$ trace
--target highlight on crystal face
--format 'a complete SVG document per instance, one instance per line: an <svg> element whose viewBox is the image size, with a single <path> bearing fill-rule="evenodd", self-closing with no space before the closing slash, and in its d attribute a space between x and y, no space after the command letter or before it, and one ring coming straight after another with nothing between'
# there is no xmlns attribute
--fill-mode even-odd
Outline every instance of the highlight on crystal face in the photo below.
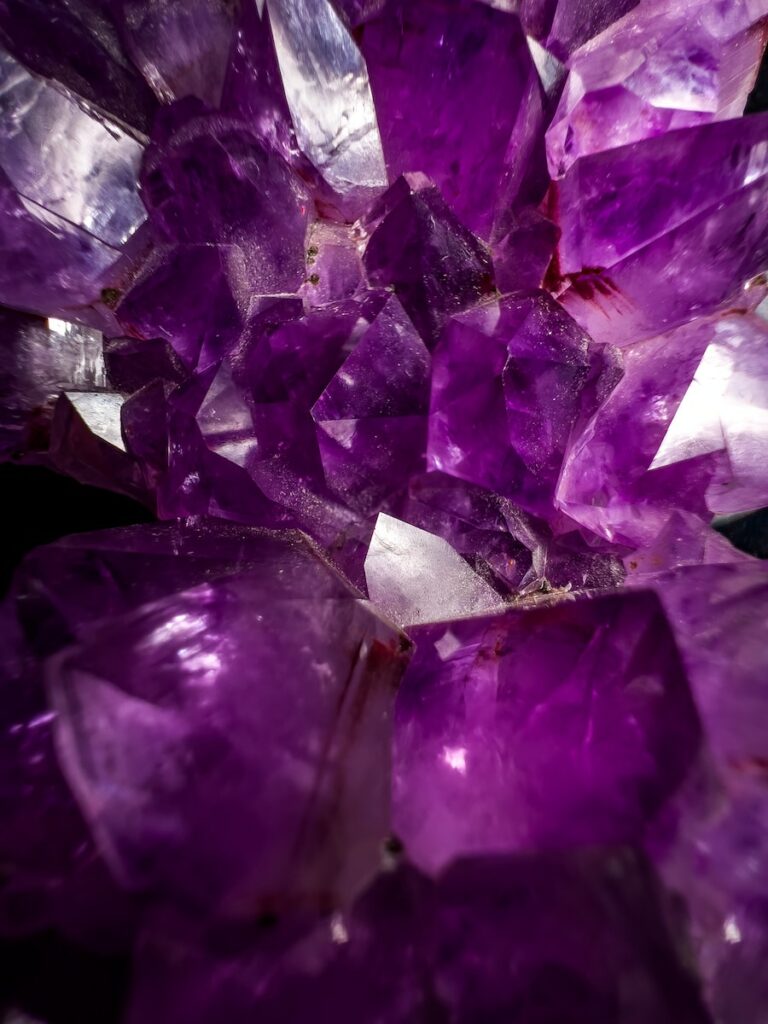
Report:
<svg viewBox="0 0 768 1024"><path fill-rule="evenodd" d="M768 1017L768 594L767 542L730 544L768 508L768 112L760 69L768 35L768 0L280 0L0 0L0 460L14 505L34 471L120 496L134 519L66 532L55 501L44 502L41 540L17 565L0 610L0 1024L492 1024L764 1024Z"/></svg>

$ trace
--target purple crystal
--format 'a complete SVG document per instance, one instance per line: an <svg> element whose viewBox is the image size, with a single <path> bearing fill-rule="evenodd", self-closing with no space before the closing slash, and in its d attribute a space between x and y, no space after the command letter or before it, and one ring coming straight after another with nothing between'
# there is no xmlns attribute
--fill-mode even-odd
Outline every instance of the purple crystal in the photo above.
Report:
<svg viewBox="0 0 768 1024"><path fill-rule="evenodd" d="M353 890L371 873L388 826L388 714L409 643L376 615L300 535L263 534L250 537L251 571L179 593L84 632L80 644L64 653L50 670L49 693L56 712L57 740L64 770L113 871L129 887L166 888L176 896L224 917L247 918L255 909L302 901L323 907Z"/></svg>
<svg viewBox="0 0 768 1024"><path fill-rule="evenodd" d="M680 929L646 865L629 851L605 851L564 856L483 858L454 865L435 885L406 865L381 875L349 912L324 921L292 920L252 933L250 943L216 947L184 920L161 919L141 942L130 1024L210 1024L222 1020L242 1024L257 1017L266 1024L299 1024L319 1006L327 1019L351 1019L357 1022L450 1020L465 1024L481 1021L514 1020L527 1024L543 1021L603 1022L617 1020L631 983L633 1013L638 1021L653 1020L663 1024L704 1024L708 1020L694 982L683 965Z"/></svg>
<svg viewBox="0 0 768 1024"><path fill-rule="evenodd" d="M368 512L380 507L383 498L406 484L410 474L423 468L427 426L431 361L427 349L397 300L394 296L384 306L313 406L312 415L317 425L321 457L326 480L337 493L347 496L349 502Z"/></svg>
<svg viewBox="0 0 768 1024"><path fill-rule="evenodd" d="M451 5L429 0L416 4L398 0L386 0L356 33L369 73L384 154L391 181L406 172L422 172L434 180L450 207L467 226L485 238L490 232L496 200L507 199L517 147L509 145L515 125L526 120L531 87L537 80L524 35L517 17L484 3L467 0ZM419 116L403 116L416 106Z"/></svg>
<svg viewBox="0 0 768 1024"><path fill-rule="evenodd" d="M581 156L610 149L676 129L741 115L756 75L765 43L767 10L735 3L712 5L706 2L693 2L674 7L658 4L642 4L570 58L570 76L547 138L549 166L553 176L560 176Z"/></svg>
<svg viewBox="0 0 768 1024"><path fill-rule="evenodd" d="M131 58L161 102L167 103L189 95L196 96L213 106L219 103L234 33L233 8L226 0L162 0L158 4L141 0L119 0L121 34Z"/></svg>
<svg viewBox="0 0 768 1024"><path fill-rule="evenodd" d="M552 496L571 432L615 382L620 372L610 351L596 346L545 292L524 296L508 296L452 318L434 355L430 426L427 454L428 466L478 484L510 498L529 511L550 516Z"/></svg>
<svg viewBox="0 0 768 1024"><path fill-rule="evenodd" d="M558 226L563 230L558 249L560 272L572 283L560 300L594 338L624 345L667 330L681 323L727 305L750 305L744 282L765 268L764 171L768 115L760 114L748 119L727 121L682 130L584 158L554 187ZM664 274L675 274L675 289L661 291L653 285Z"/></svg>
<svg viewBox="0 0 768 1024"><path fill-rule="evenodd" d="M40 672L23 641L9 602L0 611L0 662L2 669L0 724L0 811L3 821L0 850L5 871L0 898L0 937L6 939L48 929L61 931L77 941L103 950L130 944L130 913L127 901L111 881L91 842L88 830L59 769L53 745L52 716L47 707Z"/></svg>
<svg viewBox="0 0 768 1024"><path fill-rule="evenodd" d="M424 869L436 871L461 854L642 840L644 830L682 780L700 745L700 729L677 649L657 598L649 593L618 593L595 599L567 600L549 607L510 610L502 614L436 623L411 630L417 650L397 698L394 757L393 823L413 859Z"/></svg>
<svg viewBox="0 0 768 1024"><path fill-rule="evenodd" d="M235 112L255 127L258 134L266 139L286 157L295 151L297 146L275 53L267 8L254 3L242 5L238 15L234 40L223 89L222 108L228 112Z"/></svg>
<svg viewBox="0 0 768 1024"><path fill-rule="evenodd" d="M499 594L508 597L555 587L602 588L620 585L624 574L620 563L614 555L591 547L571 524L558 523L565 531L555 537L546 523L524 512L511 501L478 486L440 472L432 472L412 478L404 500L394 505L401 519L447 541Z"/></svg>
<svg viewBox="0 0 768 1024"><path fill-rule="evenodd" d="M767 0L167 0L0 0L0 323L5 353L0 391L0 455L135 498L165 523L70 537L27 556L0 611L0 943L11 967L0 984L0 1019L39 1024L299 1024L313 1018L362 1024L765 1024L768 937L765 700L766 566L725 540L723 522L768 506L766 113L739 117L764 103L762 77L751 93L768 28ZM7 548L25 548L36 517L15 509ZM13 503L25 469L3 466Z"/></svg>
<svg viewBox="0 0 768 1024"><path fill-rule="evenodd" d="M128 337L105 339L103 355L107 376L110 384L117 392L132 393L154 380L159 379L175 382L180 382L184 375L183 364L168 341L161 338L139 339Z"/></svg>
<svg viewBox="0 0 768 1024"><path fill-rule="evenodd" d="M311 204L308 192L277 152L242 122L219 116L196 114L183 103L169 108L157 142L148 149L142 176L143 197L156 230L169 242L232 245L240 247L247 271L247 283L251 292L266 293L295 290L304 277L305 240Z"/></svg>
<svg viewBox="0 0 768 1024"><path fill-rule="evenodd" d="M604 30L638 5L638 0L521 0L521 11L524 23L536 38L541 38L559 59L564 60L578 47Z"/></svg>
<svg viewBox="0 0 768 1024"><path fill-rule="evenodd" d="M240 276L242 262L240 250L234 246L198 245L161 246L154 250L130 289L123 297L116 311L117 317L124 329L141 338L149 339L160 338L168 341L184 365L194 368L202 351L215 354L223 353L237 335L242 324L242 318L233 290L233 280Z"/></svg>
<svg viewBox="0 0 768 1024"><path fill-rule="evenodd" d="M574 519L608 540L635 546L645 545L655 537L675 510L685 510L706 519L713 512L745 511L762 505L768 498L768 483L761 454L766 448L764 405L766 323L759 317L733 314L711 319L702 319L624 350L625 376L581 434L573 440L558 486L557 502Z"/></svg>
<svg viewBox="0 0 768 1024"><path fill-rule="evenodd" d="M698 963L712 1011L727 1024L758 1024L767 995L762 964L768 942L768 909L764 897L768 858L768 803L765 790L766 743L760 725L765 697L765 676L761 633L768 605L768 577L763 564L685 567L660 578L657 585L682 652L707 737L717 779L714 786L689 786L680 799L678 829L660 843L656 856L664 882L686 899Z"/></svg>
<svg viewBox="0 0 768 1024"><path fill-rule="evenodd" d="M0 7L0 39L13 55L37 74L57 81L114 117L140 131L148 132L157 106L155 97L137 69L132 65L121 40L118 21L112 0L80 0L76 5L64 0L5 0Z"/></svg>
<svg viewBox="0 0 768 1024"><path fill-rule="evenodd" d="M509 221L506 232L493 244L492 251L495 278L500 292L529 291L541 288L550 263L554 255L560 232L555 224L534 208L525 208Z"/></svg>
<svg viewBox="0 0 768 1024"><path fill-rule="evenodd" d="M350 520L350 514L332 495L326 485L312 409L382 303L386 295L331 305L305 313L298 297L262 297L255 300L238 344L213 377L196 415L196 425L210 451L237 468L263 495L293 511L301 525L327 542ZM244 521L270 523L244 516Z"/></svg>
<svg viewBox="0 0 768 1024"><path fill-rule="evenodd" d="M368 280L375 287L391 287L428 345L433 346L448 315L475 303L493 292L493 270L489 254L481 242L461 225L446 205L437 189L423 177L399 178L370 212L365 225L370 235L366 245L363 261Z"/></svg>
<svg viewBox="0 0 768 1024"><path fill-rule="evenodd" d="M146 217L138 196L137 179L142 147L123 131L84 110L72 97L31 75L6 52L0 55L1 114L6 124L0 140L0 232L3 254L0 264L0 298L5 304L47 315L57 315L98 323L97 314L84 308L96 302L126 244Z"/></svg>

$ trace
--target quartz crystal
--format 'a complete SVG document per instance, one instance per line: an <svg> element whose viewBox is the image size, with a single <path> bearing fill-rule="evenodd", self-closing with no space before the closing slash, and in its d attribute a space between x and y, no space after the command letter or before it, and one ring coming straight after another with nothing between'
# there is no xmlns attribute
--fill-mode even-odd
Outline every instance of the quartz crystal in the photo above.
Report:
<svg viewBox="0 0 768 1024"><path fill-rule="evenodd" d="M5 309L0 312L0 330L3 336L4 356L0 379L0 452L3 457L24 452L34 445L33 435L59 391L64 388L71 393L80 389L88 391L107 387L101 334L97 331L55 319L47 320L34 316Z"/></svg>
<svg viewBox="0 0 768 1024"><path fill-rule="evenodd" d="M501 604L500 597L445 540L382 513L378 516L365 563L367 588L371 599L395 621L409 625L488 611Z"/></svg>
<svg viewBox="0 0 768 1024"><path fill-rule="evenodd" d="M711 513L746 511L766 503L768 480L762 470L768 455L768 367L764 367L768 332L764 319L751 315L726 314L720 317L699 320L624 350L625 376L579 436L573 439L559 482L557 500L568 514L606 539L640 547L650 543L673 513L683 509L706 519Z"/></svg>
<svg viewBox="0 0 768 1024"><path fill-rule="evenodd" d="M480 241L459 222L449 209L437 188L427 179L421 175L399 178L371 210L364 224L368 237L363 258L366 275L371 286L392 288L429 347L436 343L448 315L475 303L493 291L493 270L489 253Z"/></svg>
<svg viewBox="0 0 768 1024"><path fill-rule="evenodd" d="M680 784L701 743L697 716L674 640L657 598L649 593L619 594L591 600L569 600L551 607L516 609L493 615L425 625L411 631L418 651L403 683L397 704L394 763L393 820L396 831L419 867L435 871L462 854L642 841L645 829Z"/></svg>
<svg viewBox="0 0 768 1024"><path fill-rule="evenodd" d="M452 318L435 353L427 457L428 465L509 497L528 510L545 516L552 507L552 498L568 439L578 423L584 421L622 373L611 349L595 346L573 320L543 291L526 296L507 296Z"/></svg>
<svg viewBox="0 0 768 1024"><path fill-rule="evenodd" d="M358 28L356 35L368 68L384 156L391 181L406 172L421 172L432 178L450 207L467 226L484 238L490 233L496 201L513 197L520 169L515 167L526 131L522 128L517 146L512 143L516 126L528 118L531 86L538 80L518 18L506 11L476 0L461 0L453 4L430 0L414 4L404 0L388 0L376 6L376 14ZM414 104L421 110L418 119L403 115Z"/></svg>
<svg viewBox="0 0 768 1024"><path fill-rule="evenodd" d="M571 56L568 83L547 134L548 160L552 176L561 176L581 156L610 149L676 129L740 116L755 79L768 32L768 6L764 3L746 4L730 3L716 4L695 0L672 7L662 2L644 2Z"/></svg>
<svg viewBox="0 0 768 1024"><path fill-rule="evenodd" d="M767 574L759 532L768 510L768 121L764 77L768 0L120 0L0 0L0 460L11 510L6 570L37 536L62 538L25 554L0 605L0 1020L5 1024L305 1024L765 1024L768 1014L768 746L765 739ZM88 486L82 526L91 530L101 487L134 525L62 537L58 489L29 498L53 470Z"/></svg>
<svg viewBox="0 0 768 1024"><path fill-rule="evenodd" d="M664 882L685 899L691 918L691 929L707 994L717 1019L729 1023L758 1024L767 998L762 962L768 943L768 918L763 885L768 869L768 804L765 787L766 742L760 723L766 691L761 632L768 606L768 576L760 563L748 565L693 565L665 574L656 584L680 646L707 735L717 779L715 787L694 786L679 806L680 825L672 839L664 835L656 853Z"/></svg>
<svg viewBox="0 0 768 1024"><path fill-rule="evenodd" d="M3 253L0 263L0 302L49 316L67 309L67 318L80 318L78 308L96 300L111 267L119 260L122 248L147 216L139 199L136 179L143 148L125 132L81 107L76 100L32 75L6 52L0 52L0 194L0 231Z"/></svg>
<svg viewBox="0 0 768 1024"><path fill-rule="evenodd" d="M562 233L558 249L558 270L570 284L561 301L593 338L627 345L728 305L738 308L752 305L744 284L766 267L765 226L767 216L763 183L768 139L768 113L745 120L730 120L669 133L580 159L553 189L552 197ZM658 292L651 284L658 274L675 276L675 288Z"/></svg>
<svg viewBox="0 0 768 1024"><path fill-rule="evenodd" d="M132 64L121 36L118 16L122 0L78 0L74 4L64 0L5 0L0 9L0 40L17 59L36 74L61 84L85 100L138 132L149 133L157 104L151 88L138 69Z"/></svg>
<svg viewBox="0 0 768 1024"><path fill-rule="evenodd" d="M372 873L388 822L389 713L409 642L373 612L301 537L262 534L251 538L253 571L201 584L85 631L78 645L63 652L50 666L48 684L62 766L109 865L129 888L167 888L178 900L199 905L213 915L234 918L301 903L324 907L345 897Z"/></svg>
<svg viewBox="0 0 768 1024"><path fill-rule="evenodd" d="M671 1024L706 1024L707 1015L683 962L679 927L668 923L669 909L644 861L625 850L607 849L596 853L480 858L457 862L434 884L406 864L380 875L347 914L254 932L248 944L215 946L191 932L188 922L165 919L141 942L130 1024L190 1023L214 1024L224 1016L233 1024L245 1024L256 1011L264 1022L299 1024L319 1006L327 1019L422 1021L449 1019L460 1024L497 1020L593 1022L615 1020L630 985L636 1019Z"/></svg>

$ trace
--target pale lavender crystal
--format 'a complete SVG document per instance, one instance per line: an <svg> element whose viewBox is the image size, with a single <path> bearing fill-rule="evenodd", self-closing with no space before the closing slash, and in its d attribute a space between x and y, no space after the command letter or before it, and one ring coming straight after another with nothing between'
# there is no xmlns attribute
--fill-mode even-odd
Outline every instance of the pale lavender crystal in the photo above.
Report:
<svg viewBox="0 0 768 1024"><path fill-rule="evenodd" d="M393 825L415 862L427 870L436 871L460 854L617 842L637 842L682 781L699 748L700 729L682 663L658 599L653 594L617 592L611 596L563 600L548 607L511 609L502 614L431 624L411 629L417 650L398 695L394 755Z"/></svg>
<svg viewBox="0 0 768 1024"><path fill-rule="evenodd" d="M341 195L346 212L360 212L373 195L384 190L388 181L366 62L330 0L270 0L269 13L277 60L298 143L303 152L333 190Z"/></svg>
<svg viewBox="0 0 768 1024"><path fill-rule="evenodd" d="M766 322L756 315L731 315L697 321L624 350L625 376L580 435L572 439L557 490L557 502L573 519L608 540L641 547L650 543L675 511L684 510L706 519L714 512L747 511L765 504L768 497L766 414Z"/></svg>
<svg viewBox="0 0 768 1024"><path fill-rule="evenodd" d="M669 515L660 531L651 539L647 541L624 557L627 583L635 582L646 585L653 582L670 570L683 566L720 565L739 563L753 563L752 557L735 547L706 521L694 514L676 508Z"/></svg>
<svg viewBox="0 0 768 1024"><path fill-rule="evenodd" d="M553 203L562 233L558 249L560 272L571 285L560 298L564 305L594 338L624 345L667 330L681 323L730 304L738 308L755 304L744 288L746 280L764 270L768 253L765 237L768 218L764 178L767 166L768 114L758 114L748 119L725 121L682 130L583 158L554 187ZM660 288L657 282L674 278L675 288Z"/></svg>
<svg viewBox="0 0 768 1024"><path fill-rule="evenodd" d="M368 513L380 508L383 499L406 484L410 474L423 469L429 407L431 359L426 347L396 298L391 297L367 329L312 407L325 478L333 490L354 506Z"/></svg>
<svg viewBox="0 0 768 1024"><path fill-rule="evenodd" d="M79 393L61 393L54 406L44 449L36 456L37 460L85 484L117 491L149 506L153 506L153 496L148 493L146 479L138 462L124 450L120 425L121 396L107 393Z"/></svg>
<svg viewBox="0 0 768 1024"><path fill-rule="evenodd" d="M452 318L434 355L427 466L481 485L508 498L527 510L551 518L552 498L572 430L590 414L619 378L621 372L611 350L593 344L576 323L544 291L525 296L507 296Z"/></svg>
<svg viewBox="0 0 768 1024"><path fill-rule="evenodd" d="M374 871L389 819L389 713L409 645L405 637L383 621L299 534L261 534L250 539L251 571L210 582L93 627L51 665L48 693L57 714L55 729L63 768L107 861L125 885L151 890L160 885L165 891L216 916L249 920L255 912L303 902L322 908L347 898Z"/></svg>
<svg viewBox="0 0 768 1024"><path fill-rule="evenodd" d="M76 226L115 249L123 245L146 217L138 194L137 179L143 147L120 129L88 113L71 97L30 74L7 53L0 56L0 114L4 122L0 140L0 167L20 198Z"/></svg>
<svg viewBox="0 0 768 1024"><path fill-rule="evenodd" d="M401 0L387 0L357 29L356 36L367 64L383 149L390 180L406 172L422 172L434 180L450 207L468 227L488 238L496 204L512 200L523 174L517 164L524 149L522 127L529 117L528 104L537 101L538 78L517 16L475 0L466 0L450 5L428 0L416 4ZM517 125L522 134L512 145L512 134ZM418 117L409 115L418 108Z"/></svg>
<svg viewBox="0 0 768 1024"><path fill-rule="evenodd" d="M363 288L363 270L355 227L326 220L318 220L311 226L307 241L305 282L298 291L310 306L320 306L348 298Z"/></svg>
<svg viewBox="0 0 768 1024"><path fill-rule="evenodd" d="M578 157L659 135L674 129L740 116L755 79L765 43L768 9L764 2L750 6L739 3L712 4L705 0L671 7L663 2L645 2L570 57L569 76L559 107L547 134L548 163L553 176L563 175Z"/></svg>
<svg viewBox="0 0 768 1024"><path fill-rule="evenodd" d="M442 538L385 514L379 514L365 561L365 574L368 593L372 601L394 621L405 626L490 611L501 606L502 600L499 594Z"/></svg>

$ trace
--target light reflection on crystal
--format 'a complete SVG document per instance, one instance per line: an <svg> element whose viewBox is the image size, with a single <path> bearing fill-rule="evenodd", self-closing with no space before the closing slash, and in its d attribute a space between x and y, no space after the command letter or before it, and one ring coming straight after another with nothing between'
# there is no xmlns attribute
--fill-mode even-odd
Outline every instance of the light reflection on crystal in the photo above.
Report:
<svg viewBox="0 0 768 1024"><path fill-rule="evenodd" d="M77 102L51 85L33 77L6 53L0 53L0 116L3 122L0 137L0 166L22 197L65 220L80 227L106 244L116 248L125 243L146 217L135 183L143 147L120 129L84 111Z"/></svg>
<svg viewBox="0 0 768 1024"><path fill-rule="evenodd" d="M300 145L331 186L344 192L382 189L386 184L386 171L365 62L329 0L269 0L268 7L286 95Z"/></svg>

